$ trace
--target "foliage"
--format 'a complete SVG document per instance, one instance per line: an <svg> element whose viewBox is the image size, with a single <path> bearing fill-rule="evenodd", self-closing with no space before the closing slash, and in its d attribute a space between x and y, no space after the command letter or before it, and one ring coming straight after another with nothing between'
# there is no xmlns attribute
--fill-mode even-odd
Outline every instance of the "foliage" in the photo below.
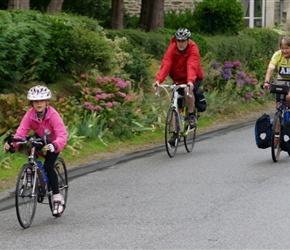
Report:
<svg viewBox="0 0 290 250"><path fill-rule="evenodd" d="M148 33L146 33L140 30L134 29L124 29L122 30L106 30L106 34L108 38L113 39L117 36L120 37L125 37L134 48L143 48L145 52L146 53L152 55L157 59L161 59L163 56L169 44L172 37L172 35L163 35L156 32Z"/></svg>
<svg viewBox="0 0 290 250"><path fill-rule="evenodd" d="M98 71L107 74L111 69L111 61L112 55L111 50L105 40L103 36L92 31L87 29L75 28L70 31L71 39L70 43L68 44L69 50L67 61L68 66L71 72L75 75L79 75L87 72L93 69L97 68Z"/></svg>
<svg viewBox="0 0 290 250"><path fill-rule="evenodd" d="M1 94L0 97L0 135L4 134L7 131L16 129L19 125L22 118L29 107L26 98L22 97L22 98L14 94L11 94L7 95Z"/></svg>
<svg viewBox="0 0 290 250"><path fill-rule="evenodd" d="M231 35L235 35L244 28L244 12L241 1L237 0L231 0L230 5L228 0L204 0L201 2L197 2L196 5L192 20L194 24L194 28L195 32L206 34L215 35L220 34Z"/></svg>
<svg viewBox="0 0 290 250"><path fill-rule="evenodd" d="M235 61L237 57L243 64L247 64L250 58L255 54L256 48L257 43L254 38L243 35L238 36L217 36L203 37L207 40L208 51L211 55L211 59L215 61L221 62L228 61Z"/></svg>
<svg viewBox="0 0 290 250"><path fill-rule="evenodd" d="M195 31L195 27L193 19L193 13L190 11L192 10L185 10L181 12L173 11L166 12L164 16L164 26L169 29L176 30L180 28L186 28L192 31Z"/></svg>
<svg viewBox="0 0 290 250"><path fill-rule="evenodd" d="M7 87L12 83L16 81L25 82L35 77L34 74L37 70L38 65L45 64L47 63L42 60L47 52L46 48L48 44L49 36L43 27L46 26L46 21L43 19L41 14L36 12L19 10L11 12L5 11L0 11L1 22L0 27L1 33L0 42L2 49L0 53L0 86L2 90Z"/></svg>

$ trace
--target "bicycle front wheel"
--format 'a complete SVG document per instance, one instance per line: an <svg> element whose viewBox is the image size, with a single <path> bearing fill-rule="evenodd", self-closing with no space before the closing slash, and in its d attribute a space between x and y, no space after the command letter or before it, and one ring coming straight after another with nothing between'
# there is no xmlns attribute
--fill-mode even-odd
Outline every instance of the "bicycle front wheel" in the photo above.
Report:
<svg viewBox="0 0 290 250"><path fill-rule="evenodd" d="M62 195L65 202L65 206L67 205L68 187L68 183L67 170L66 165L62 157L57 157L57 159L54 165L54 169L57 175L58 181L59 193ZM49 198L49 202L51 211L53 211L53 198L51 194L48 198ZM48 184L48 186L50 192L50 187Z"/></svg>
<svg viewBox="0 0 290 250"><path fill-rule="evenodd" d="M28 184L27 177L27 171L31 171L32 167L30 164L25 164L21 169L17 179L15 195L15 200L17 217L20 224L23 228L27 228L31 225L35 215L37 203L37 197L36 193L33 193L33 188L34 190L33 183L34 183L33 178L35 178L35 173L31 172L31 176L32 180Z"/></svg>
<svg viewBox="0 0 290 250"><path fill-rule="evenodd" d="M165 128L165 144L167 152L169 156L170 157L174 157L176 153L178 145L179 139L179 129L177 119L178 119L177 116L178 115L175 109L171 107L168 112L167 114Z"/></svg>
<svg viewBox="0 0 290 250"><path fill-rule="evenodd" d="M281 133L281 125L282 119L281 112L277 112L274 117L272 130L271 139L271 152L273 161L276 162L278 161L280 156L281 150L281 137L280 139Z"/></svg>

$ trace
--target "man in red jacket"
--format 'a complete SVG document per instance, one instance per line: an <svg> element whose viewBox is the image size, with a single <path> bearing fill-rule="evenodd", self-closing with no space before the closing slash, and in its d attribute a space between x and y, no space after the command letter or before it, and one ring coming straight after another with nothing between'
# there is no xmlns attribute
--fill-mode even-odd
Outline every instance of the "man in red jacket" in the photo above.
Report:
<svg viewBox="0 0 290 250"><path fill-rule="evenodd" d="M156 81L153 85L154 90L157 91L158 85L163 82L168 75L169 75L173 82L179 84L183 84L187 83L189 86L189 91L192 93L198 89L204 76L203 73L200 61L200 56L198 46L190 39L191 33L188 29L181 28L176 31L174 38L172 38L171 43L167 49L162 61L160 70L156 76ZM185 95L184 94L184 89L178 89L179 93L185 96L186 106L187 104L189 115L189 122L192 127L196 126L196 120L194 116L194 105L195 99L193 93L190 98L190 96ZM175 133L168 143L174 143L177 136Z"/></svg>

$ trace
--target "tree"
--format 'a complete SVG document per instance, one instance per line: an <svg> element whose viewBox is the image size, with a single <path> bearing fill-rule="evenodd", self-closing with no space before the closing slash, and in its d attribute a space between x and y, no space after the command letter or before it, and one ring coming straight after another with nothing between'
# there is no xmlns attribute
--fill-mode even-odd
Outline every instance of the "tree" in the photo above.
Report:
<svg viewBox="0 0 290 250"><path fill-rule="evenodd" d="M47 10L47 13L52 14L56 13L61 12L62 8L62 3L63 5L64 0L50 0Z"/></svg>
<svg viewBox="0 0 290 250"><path fill-rule="evenodd" d="M8 8L7 8L8 10L21 9L25 9L29 10L30 8L30 0L9 0L8 3Z"/></svg>
<svg viewBox="0 0 290 250"><path fill-rule="evenodd" d="M146 33L147 32L153 31L159 28L164 27L164 0L142 0L141 7L140 22L140 27L145 29Z"/></svg>
<svg viewBox="0 0 290 250"><path fill-rule="evenodd" d="M112 6L111 23L111 28L119 30L119 29L123 29L123 23L124 5L123 0L112 0Z"/></svg>

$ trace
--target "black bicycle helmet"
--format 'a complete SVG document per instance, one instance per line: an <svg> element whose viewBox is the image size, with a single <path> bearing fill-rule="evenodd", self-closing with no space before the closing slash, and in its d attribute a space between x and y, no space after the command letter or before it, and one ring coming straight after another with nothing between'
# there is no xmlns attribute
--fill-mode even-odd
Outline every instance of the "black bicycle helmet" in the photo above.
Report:
<svg viewBox="0 0 290 250"><path fill-rule="evenodd" d="M190 38L191 34L191 33L188 29L182 28L181 28L177 30L175 34L176 41L177 40L188 40Z"/></svg>

